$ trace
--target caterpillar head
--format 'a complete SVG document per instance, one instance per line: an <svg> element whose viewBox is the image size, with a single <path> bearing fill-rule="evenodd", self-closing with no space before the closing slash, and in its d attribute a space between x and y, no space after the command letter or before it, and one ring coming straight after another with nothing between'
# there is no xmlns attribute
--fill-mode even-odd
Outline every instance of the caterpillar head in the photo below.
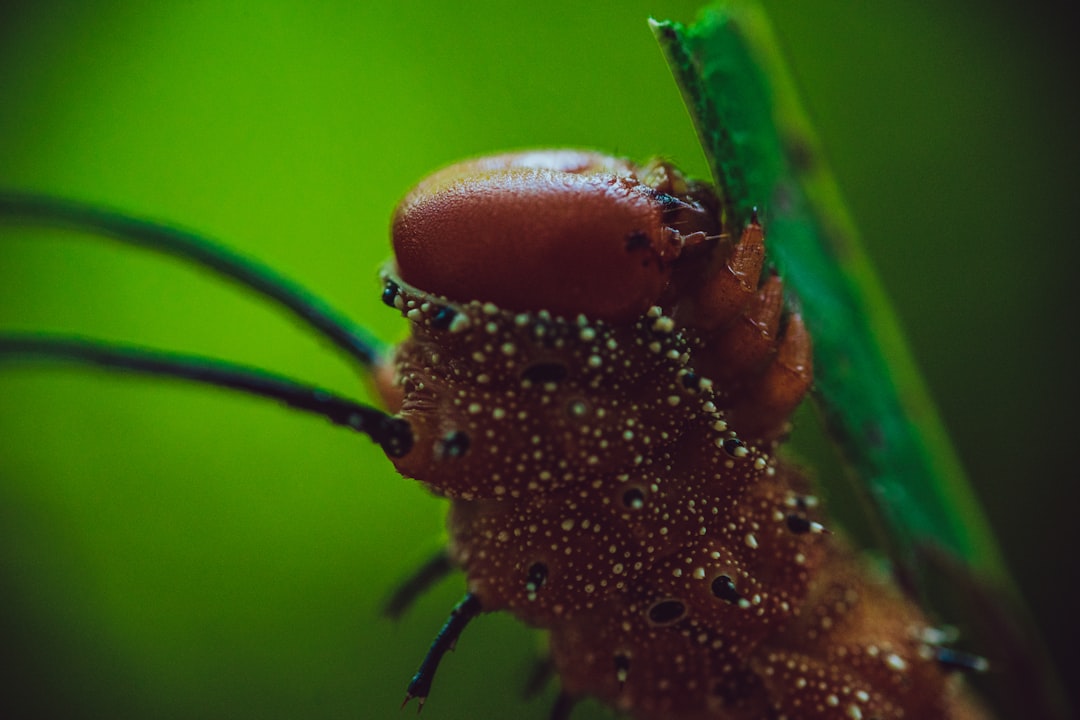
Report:
<svg viewBox="0 0 1080 720"><path fill-rule="evenodd" d="M683 458L713 458L717 449L763 458L810 382L809 339L798 317L784 318L781 283L770 275L762 283L763 234L756 222L742 231L737 242L722 232L722 202L707 186L688 180L668 163L657 161L641 166L622 159L575 151L539 151L481 158L446 168L418 184L399 205L393 220L394 263L384 271L384 302L399 309L411 322L413 337L399 348L396 363L400 410L415 430L417 446L397 467L440 493L467 500L520 495L580 482L582 468L592 476L625 473L659 453L678 451Z"/></svg>
<svg viewBox="0 0 1080 720"><path fill-rule="evenodd" d="M584 316L616 323L630 321L660 302L682 257L721 234L716 197L704 187L687 180L670 165L659 161L640 167L625 160L592 153L563 150L496 155L457 164L432 175L413 189L400 204L393 219L393 242L399 275L406 283L459 302L478 300L512 311L547 311L556 316Z"/></svg>

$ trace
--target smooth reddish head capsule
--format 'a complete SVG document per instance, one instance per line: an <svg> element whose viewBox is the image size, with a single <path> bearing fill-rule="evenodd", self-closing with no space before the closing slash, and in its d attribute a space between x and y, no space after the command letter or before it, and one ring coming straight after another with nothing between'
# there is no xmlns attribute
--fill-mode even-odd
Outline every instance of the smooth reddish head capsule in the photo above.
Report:
<svg viewBox="0 0 1080 720"><path fill-rule="evenodd" d="M400 278L414 287L460 302L477 300L520 311L546 310L556 315L590 317L618 322L639 316L660 299L671 278L672 265L686 249L720 233L720 222L711 194L684 179L673 167L660 161L639 167L625 160L587 152L552 150L499 155L468 161L443 169L418 184L399 205L393 218L393 244Z"/></svg>

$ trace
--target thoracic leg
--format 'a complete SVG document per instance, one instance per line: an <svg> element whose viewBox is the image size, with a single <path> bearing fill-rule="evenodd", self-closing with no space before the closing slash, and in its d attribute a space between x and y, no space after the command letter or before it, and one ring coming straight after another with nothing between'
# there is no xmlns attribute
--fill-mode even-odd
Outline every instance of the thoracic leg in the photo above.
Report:
<svg viewBox="0 0 1080 720"><path fill-rule="evenodd" d="M446 622L437 635L417 672L409 684L403 706L413 698L418 698L420 708L422 708L430 690L438 666L444 654L454 646L461 633L470 621L482 611L480 600L472 592L467 592L461 601L455 606Z"/></svg>

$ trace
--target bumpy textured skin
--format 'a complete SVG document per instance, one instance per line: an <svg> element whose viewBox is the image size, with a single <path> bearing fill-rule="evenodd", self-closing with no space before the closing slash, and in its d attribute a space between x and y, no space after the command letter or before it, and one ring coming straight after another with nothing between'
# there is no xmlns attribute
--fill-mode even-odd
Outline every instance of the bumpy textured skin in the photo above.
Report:
<svg viewBox="0 0 1080 720"><path fill-rule="evenodd" d="M444 170L418 186L400 207L394 223L397 264L386 271L384 299L410 319L412 334L397 350L395 386L386 393L415 432L416 444L396 467L451 500L450 551L486 611L506 610L532 625L550 630L550 654L566 694L595 697L636 718L673 720L697 718L983 718L935 658L933 632L926 618L885 580L874 576L836 535L824 531L804 477L774 453L792 412L812 382L811 341L798 314L784 314L782 281L763 271L763 229L753 223L736 238L720 235L720 201L661 161L641 168L622 160L571 151L490 157Z"/></svg>

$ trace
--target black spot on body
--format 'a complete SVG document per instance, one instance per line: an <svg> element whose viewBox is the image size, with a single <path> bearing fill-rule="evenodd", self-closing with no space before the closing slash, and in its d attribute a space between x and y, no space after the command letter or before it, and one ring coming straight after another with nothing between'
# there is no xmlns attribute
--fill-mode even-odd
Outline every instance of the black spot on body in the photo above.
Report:
<svg viewBox="0 0 1080 720"><path fill-rule="evenodd" d="M636 510L641 508L644 504L645 495L639 488L630 488L623 493L622 498L623 505L628 508Z"/></svg>
<svg viewBox="0 0 1080 720"><path fill-rule="evenodd" d="M533 591L537 590L544 585L548 576L548 569L545 563L536 562L529 566L526 582L529 589Z"/></svg>
<svg viewBox="0 0 1080 720"><path fill-rule="evenodd" d="M449 328L458 313L452 308L443 306L439 308L434 314L431 321L432 326L437 329L442 330Z"/></svg>
<svg viewBox="0 0 1080 720"><path fill-rule="evenodd" d="M536 384L542 384L558 382L566 377L568 371L566 366L561 363L536 363L527 367L522 374L522 379L527 380Z"/></svg>
<svg viewBox="0 0 1080 720"><path fill-rule="evenodd" d="M651 244L648 235L642 231L633 231L627 237L625 247L628 252L632 252L649 248Z"/></svg>
<svg viewBox="0 0 1080 720"><path fill-rule="evenodd" d="M934 649L934 656L939 665L944 669L948 671L981 672L986 670L988 664L984 657L940 646Z"/></svg>
<svg viewBox="0 0 1080 720"><path fill-rule="evenodd" d="M666 599L653 604L648 611L648 618L653 624L660 625L670 625L682 619L686 613L686 606L680 601L672 599Z"/></svg>
<svg viewBox="0 0 1080 720"><path fill-rule="evenodd" d="M395 307L395 300L400 290L399 286L392 281L387 281L384 287L381 297L383 303L390 307Z"/></svg>
<svg viewBox="0 0 1080 720"><path fill-rule="evenodd" d="M725 707L734 707L742 705L748 700L763 691L760 677L746 669L729 672L721 679L714 681L711 687L711 693L720 700Z"/></svg>
<svg viewBox="0 0 1080 720"><path fill-rule="evenodd" d="M625 684L625 680L629 673L630 669L630 660L629 656L623 653L617 653L614 657L614 665L616 673L616 678L620 685L621 686Z"/></svg>
<svg viewBox="0 0 1080 720"><path fill-rule="evenodd" d="M811 528L811 523L807 518L801 515L793 514L789 514L786 518L786 523L788 528L792 533L799 534L803 534L809 532Z"/></svg>
<svg viewBox="0 0 1080 720"><path fill-rule="evenodd" d="M701 379L697 374L691 371L689 371L681 376L681 382L684 387L691 390L696 390L700 389Z"/></svg>
<svg viewBox="0 0 1080 720"><path fill-rule="evenodd" d="M736 589L734 583L730 577L726 575L720 575L712 581L711 590L714 596L720 599L733 604L737 604L743 597Z"/></svg>
<svg viewBox="0 0 1080 720"><path fill-rule="evenodd" d="M440 456L445 459L455 459L463 456L469 449L471 442L467 433L460 431L452 431L442 438L437 449Z"/></svg>
<svg viewBox="0 0 1080 720"><path fill-rule="evenodd" d="M733 437L729 437L723 441L723 449L730 455L735 456L739 448L743 448L744 444L740 439Z"/></svg>

